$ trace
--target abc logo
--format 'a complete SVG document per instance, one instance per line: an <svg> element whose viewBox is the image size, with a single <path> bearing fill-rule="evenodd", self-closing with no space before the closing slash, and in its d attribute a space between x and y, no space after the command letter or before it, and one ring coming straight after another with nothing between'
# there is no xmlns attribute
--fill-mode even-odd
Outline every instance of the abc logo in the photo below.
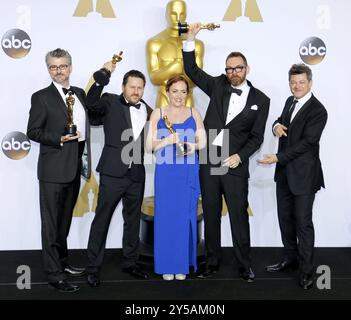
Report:
<svg viewBox="0 0 351 320"><path fill-rule="evenodd" d="M7 157L14 160L18 160L23 158L29 153L31 146L30 142L26 135L21 132L15 131L6 135L2 141L2 142L1 146L4 153Z"/></svg>
<svg viewBox="0 0 351 320"><path fill-rule="evenodd" d="M7 31L3 37L1 43L3 49L6 54L12 58L18 59L21 58L25 57L29 52L31 48L31 40L28 34L22 30L18 29L12 29L8 31Z"/></svg>
<svg viewBox="0 0 351 320"><path fill-rule="evenodd" d="M306 39L305 39L300 46L299 53L302 60L306 63L310 65L314 65L320 63L324 58L326 54L326 47L324 41L319 38L315 37L311 37Z"/></svg>

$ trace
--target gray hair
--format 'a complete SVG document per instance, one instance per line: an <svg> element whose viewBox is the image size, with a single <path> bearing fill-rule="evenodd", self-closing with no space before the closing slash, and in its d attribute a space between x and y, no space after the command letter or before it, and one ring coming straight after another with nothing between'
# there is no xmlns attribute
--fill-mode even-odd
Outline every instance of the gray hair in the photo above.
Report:
<svg viewBox="0 0 351 320"><path fill-rule="evenodd" d="M68 62L70 66L72 63L72 58L68 51L65 50L60 48L58 48L56 49L51 51L46 54L45 59L46 64L48 67L48 62L49 58L62 58L64 57L68 59Z"/></svg>

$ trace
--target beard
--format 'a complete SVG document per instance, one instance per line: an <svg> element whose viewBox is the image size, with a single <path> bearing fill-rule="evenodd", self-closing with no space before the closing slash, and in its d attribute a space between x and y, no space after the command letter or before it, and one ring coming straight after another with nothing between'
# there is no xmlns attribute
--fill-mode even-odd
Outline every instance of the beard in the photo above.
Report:
<svg viewBox="0 0 351 320"><path fill-rule="evenodd" d="M245 81L246 77L245 75L241 77L237 75L232 75L229 79L228 77L229 82L234 86L238 86L242 84Z"/></svg>

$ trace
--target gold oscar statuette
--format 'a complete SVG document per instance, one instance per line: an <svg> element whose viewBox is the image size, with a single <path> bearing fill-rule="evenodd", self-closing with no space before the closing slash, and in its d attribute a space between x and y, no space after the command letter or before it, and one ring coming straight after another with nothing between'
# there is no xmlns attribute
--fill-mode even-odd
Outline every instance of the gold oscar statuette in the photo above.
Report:
<svg viewBox="0 0 351 320"><path fill-rule="evenodd" d="M181 34L186 33L189 31L189 25L187 22L183 23L182 24L179 20L178 25L178 35L181 36ZM211 23L207 23L205 24L201 24L201 29L206 29L212 31L216 29L216 28L220 28L220 24Z"/></svg>
<svg viewBox="0 0 351 320"><path fill-rule="evenodd" d="M96 71L93 75L94 79L99 85L104 86L108 84L111 76L111 72L107 69L105 68L101 68L100 70ZM122 60L122 57L123 51L120 51L119 54L114 54L111 61L113 65L115 65Z"/></svg>
<svg viewBox="0 0 351 320"><path fill-rule="evenodd" d="M185 156L189 152L187 143L182 142L178 142L177 144L176 142L176 155L179 156ZM172 126L172 124L169 120L167 116L165 115L163 118L164 121L166 126L172 134L176 132Z"/></svg>
<svg viewBox="0 0 351 320"><path fill-rule="evenodd" d="M77 126L73 123L73 106L75 102L74 93L71 91L68 92L68 96L66 99L67 109L68 119L67 124L65 127L65 135L76 135L77 130Z"/></svg>

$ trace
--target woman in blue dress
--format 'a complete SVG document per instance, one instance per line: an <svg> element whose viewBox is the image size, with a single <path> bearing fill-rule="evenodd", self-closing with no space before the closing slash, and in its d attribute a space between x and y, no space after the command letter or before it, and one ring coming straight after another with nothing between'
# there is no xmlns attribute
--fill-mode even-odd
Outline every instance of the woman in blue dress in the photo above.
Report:
<svg viewBox="0 0 351 320"><path fill-rule="evenodd" d="M155 181L154 245L154 251L155 273L162 274L164 280L184 280L189 272L189 267L193 266L196 271L197 214L197 206L200 193L199 178L199 165L196 151L206 146L206 136L201 115L193 108L186 107L185 103L189 88L187 80L181 76L175 76L167 81L166 90L169 100L169 105L154 110L150 118L150 127L147 140L147 149L155 152L156 158ZM187 155L181 155L182 146L187 151Z"/></svg>

